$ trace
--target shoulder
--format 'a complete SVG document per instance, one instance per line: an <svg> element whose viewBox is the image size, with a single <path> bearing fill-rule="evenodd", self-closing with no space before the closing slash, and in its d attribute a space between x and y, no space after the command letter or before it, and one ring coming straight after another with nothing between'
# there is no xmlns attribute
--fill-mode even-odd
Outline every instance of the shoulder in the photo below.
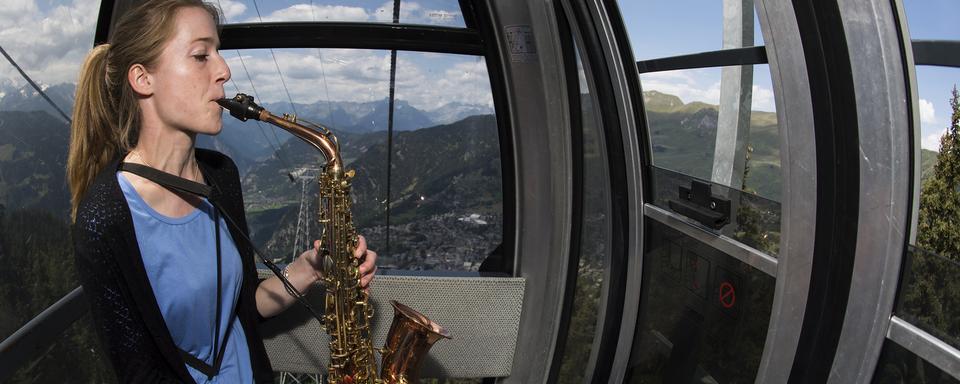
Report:
<svg viewBox="0 0 960 384"><path fill-rule="evenodd" d="M74 225L77 233L82 234L101 236L123 221L128 214L126 202L116 177L118 159L110 163L100 171L85 193L78 206L76 220Z"/></svg>
<svg viewBox="0 0 960 384"><path fill-rule="evenodd" d="M195 157L200 164L206 166L211 171L216 173L237 174L238 172L237 167L233 160L228 156L220 152L213 150L201 148L195 148Z"/></svg>

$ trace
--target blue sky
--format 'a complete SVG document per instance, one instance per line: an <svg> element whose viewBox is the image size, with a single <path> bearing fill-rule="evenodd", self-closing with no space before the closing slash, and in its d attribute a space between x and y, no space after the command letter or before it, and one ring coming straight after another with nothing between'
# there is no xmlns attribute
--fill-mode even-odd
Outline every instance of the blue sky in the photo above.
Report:
<svg viewBox="0 0 960 384"><path fill-rule="evenodd" d="M628 30L635 58L641 60L722 49L722 1L689 0L651 1L620 0L619 5ZM960 82L960 69L926 66L919 66L917 70L919 105L921 112L921 140L923 148L936 150L939 144L939 137L949 124L950 110L949 105L950 89ZM960 40L960 0L904 0L904 6L912 39L941 39ZM644 75L642 79L644 90L660 90L680 96L684 102L701 101L717 104L719 96L719 69L671 71L670 72ZM754 88L755 99L764 97L772 88L768 67L755 65ZM754 110L774 111L772 100L754 100ZM763 45L759 24L755 18L755 45Z"/></svg>
<svg viewBox="0 0 960 384"><path fill-rule="evenodd" d="M325 50L276 50L272 56L268 50L242 50L246 72L236 51L222 53L230 62L236 85L228 84L228 92L251 89L247 71L265 102L287 100L276 73L276 65L282 69L292 98L298 102L312 102L323 99L354 101L368 101L386 97L389 72L388 51ZM75 82L77 68L92 41L100 0L4 0L4 7L0 7L0 44L38 81L45 84ZM635 56L639 60L721 49L721 0L693 0L649 1L621 0L619 4L627 26ZM398 69L398 97L424 109L432 109L451 101L492 105L484 60L471 56L400 52ZM392 2L387 0L334 1L330 0L258 0L259 18L252 0L212 0L222 6L227 22L267 20L326 20L388 22L392 19ZM960 69L920 66L917 70L923 148L936 149L938 138L949 123L949 98L951 86L960 82ZM957 17L960 13L960 0L904 0L909 29L914 39L960 39ZM719 100L719 68L644 74L641 79L645 90L659 90L679 96L684 102L701 101L716 104ZM464 25L456 0L404 0L401 7L401 21L458 27ZM768 65L757 65L754 69L753 109L773 112L774 104ZM0 62L0 84L23 84L11 66ZM759 24L754 20L754 45L764 44Z"/></svg>

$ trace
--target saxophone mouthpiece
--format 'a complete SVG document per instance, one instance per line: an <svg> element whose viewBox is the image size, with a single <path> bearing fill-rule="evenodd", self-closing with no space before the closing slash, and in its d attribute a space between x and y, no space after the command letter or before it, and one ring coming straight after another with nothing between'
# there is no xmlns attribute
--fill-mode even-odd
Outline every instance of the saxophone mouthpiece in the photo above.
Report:
<svg viewBox="0 0 960 384"><path fill-rule="evenodd" d="M260 115L263 110L264 109L255 103L254 102L254 97L241 93L239 93L232 98L225 98L217 100L217 103L222 107L230 112L230 115L242 121L246 121L249 119L260 120Z"/></svg>

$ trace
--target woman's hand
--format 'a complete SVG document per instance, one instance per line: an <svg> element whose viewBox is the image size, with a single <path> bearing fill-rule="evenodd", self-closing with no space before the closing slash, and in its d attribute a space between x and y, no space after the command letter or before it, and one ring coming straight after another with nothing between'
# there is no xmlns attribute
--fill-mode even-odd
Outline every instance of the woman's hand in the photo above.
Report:
<svg viewBox="0 0 960 384"><path fill-rule="evenodd" d="M359 265L360 279L361 287L368 290L369 286L373 279L377 268L375 263L377 256L376 252L368 249L365 239L362 235L358 235L358 244L354 253L354 257L358 258L362 264Z"/></svg>
<svg viewBox="0 0 960 384"><path fill-rule="evenodd" d="M319 250L320 240L314 241L314 249L302 253L289 267L289 279L293 282L294 280L299 281L310 282L305 285L322 280L323 266L323 261L322 254ZM358 243L353 255L360 261L359 270L361 287L368 288L370 283L373 279L376 271L376 252L368 249L364 236L358 236ZM294 285L299 287L301 285L295 283Z"/></svg>
<svg viewBox="0 0 960 384"><path fill-rule="evenodd" d="M314 284L322 279L323 262L319 248L320 242L315 240L313 249L303 253L285 268L284 273L292 285L302 293L306 293ZM294 302L294 297L289 295L278 278L272 277L260 283L257 289L256 295L257 309L262 317L271 317L281 312ZM376 270L376 252L368 250L364 236L358 236L358 240L354 255L359 261L360 286L369 292L369 284L373 280Z"/></svg>

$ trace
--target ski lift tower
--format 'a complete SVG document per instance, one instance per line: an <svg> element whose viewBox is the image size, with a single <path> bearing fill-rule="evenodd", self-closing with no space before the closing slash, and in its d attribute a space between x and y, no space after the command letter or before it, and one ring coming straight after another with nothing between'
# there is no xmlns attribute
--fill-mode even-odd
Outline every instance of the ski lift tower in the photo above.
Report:
<svg viewBox="0 0 960 384"><path fill-rule="evenodd" d="M310 200L307 196L307 186L318 179L320 170L314 167L300 167L288 173L288 176L292 182L300 182L301 192L294 239L291 245L292 253L289 262L292 262L302 250L312 247L310 243L310 223L312 220L308 217L309 213Z"/></svg>

